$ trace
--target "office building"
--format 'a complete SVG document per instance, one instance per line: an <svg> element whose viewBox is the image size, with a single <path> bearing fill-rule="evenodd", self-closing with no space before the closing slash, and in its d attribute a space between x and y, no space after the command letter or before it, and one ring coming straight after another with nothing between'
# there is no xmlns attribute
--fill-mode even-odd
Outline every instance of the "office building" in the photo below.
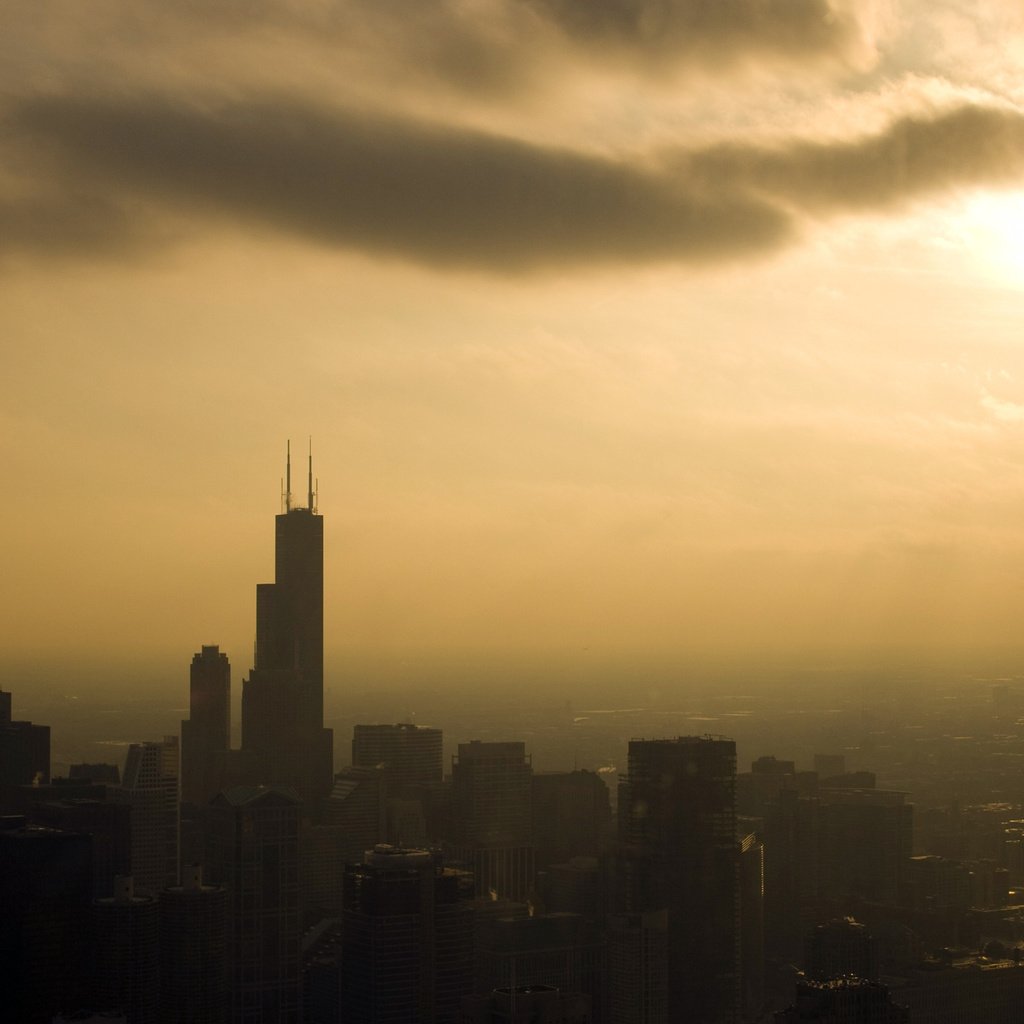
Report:
<svg viewBox="0 0 1024 1024"><path fill-rule="evenodd" d="M333 775L333 733L323 727L323 521L316 507L311 455L309 463L308 500L306 507L293 507L291 496L291 467L289 450L283 512L275 519L275 582L257 585L257 608L255 664L242 688L242 749L258 783L291 786L313 810L330 794Z"/></svg>
<svg viewBox="0 0 1024 1024"><path fill-rule="evenodd" d="M215 645L205 645L193 657L190 669L189 718L181 722L181 798L183 802L199 805L206 804L224 787L226 764L230 743L230 666L227 656Z"/></svg>
<svg viewBox="0 0 1024 1024"><path fill-rule="evenodd" d="M482 898L490 895L515 900L525 899L534 889L535 853L532 841L532 767L522 742L474 742L459 744L452 770L452 858L460 862L474 875L477 895Z"/></svg>
<svg viewBox="0 0 1024 1024"><path fill-rule="evenodd" d="M810 980L823 981L849 976L870 980L876 979L878 975L876 943L866 927L852 918L848 917L821 924L812 930L806 940L804 964L805 973Z"/></svg>
<svg viewBox="0 0 1024 1024"><path fill-rule="evenodd" d="M567 993L581 993L587 996L590 1010L603 1005L605 953L603 929L597 922L573 913L551 913L526 916L493 918L478 930L477 973L475 991L480 992L524 986L531 987L544 986ZM595 1013L594 1020L602 1019Z"/></svg>
<svg viewBox="0 0 1024 1024"><path fill-rule="evenodd" d="M380 725L357 725L353 729L352 752L352 766L357 767L379 767L383 770L389 794L398 796L408 789L440 782L443 776L443 739L441 730L408 724Z"/></svg>
<svg viewBox="0 0 1024 1024"><path fill-rule="evenodd" d="M284 787L235 787L216 796L209 806L210 881L227 889L228 906L229 1020L233 1024L298 1024L301 1012L300 983L301 927L299 897L299 858L298 845L301 803L296 793Z"/></svg>
<svg viewBox="0 0 1024 1024"><path fill-rule="evenodd" d="M342 1000L347 1024L456 1024L462 997L472 992L473 936L472 882L464 873L444 868L437 854L382 845L368 853L364 864L347 866L344 893L342 972Z"/></svg>
<svg viewBox="0 0 1024 1024"><path fill-rule="evenodd" d="M161 742L148 742L130 745L126 758L121 786L110 788L111 799L131 808L131 868L135 889L141 893L155 895L164 887L178 884L179 830L179 744L177 736L168 736Z"/></svg>
<svg viewBox="0 0 1024 1024"><path fill-rule="evenodd" d="M50 727L12 719L12 696L10 692L0 690L0 787L48 783L50 779Z"/></svg>
<svg viewBox="0 0 1024 1024"><path fill-rule="evenodd" d="M795 1001L792 1006L775 1014L775 1024L801 1024L805 1022L818 1022L822 1024L907 1024L911 1019L908 1008L894 1003L887 987L877 982L856 978L843 978L824 982L808 981L797 984Z"/></svg>
<svg viewBox="0 0 1024 1024"><path fill-rule="evenodd" d="M532 840L537 852L538 867L565 862L575 857L597 857L606 850L611 839L612 819L608 787L597 773L583 770L534 774L532 778Z"/></svg>
<svg viewBox="0 0 1024 1024"><path fill-rule="evenodd" d="M338 857L342 863L362 863L365 852L383 841L385 832L386 794L383 769L348 767L337 773L329 799L323 805L322 823L337 830L338 839Z"/></svg>
<svg viewBox="0 0 1024 1024"><path fill-rule="evenodd" d="M607 934L607 1024L668 1024L677 1018L669 1018L668 963L668 910L609 915Z"/></svg>
<svg viewBox="0 0 1024 1024"><path fill-rule="evenodd" d="M92 885L91 842L89 836L30 825L21 817L0 818L0 997L7 1020L25 1024L49 1024L58 1012L75 1013L87 1004Z"/></svg>
<svg viewBox="0 0 1024 1024"><path fill-rule="evenodd" d="M113 895L95 901L93 906L94 952L92 975L94 990L93 1005L101 1008L122 1010L131 1024L156 1024L160 992L159 925L157 901L153 896L135 894L131 876L118 876L115 880Z"/></svg>
<svg viewBox="0 0 1024 1024"><path fill-rule="evenodd" d="M226 1024L228 1017L228 996L227 943L228 939L227 894L223 887L204 884L201 867L196 863L182 869L182 885L164 889L159 896L160 970L160 1024Z"/></svg>
<svg viewBox="0 0 1024 1024"><path fill-rule="evenodd" d="M667 740L634 740L629 743L628 775L619 789L621 909L630 914L667 909L668 1003L669 1020L686 1019L694 1024L729 1024L739 1019L740 1003L739 870L735 804L735 742L723 738L683 737Z"/></svg>

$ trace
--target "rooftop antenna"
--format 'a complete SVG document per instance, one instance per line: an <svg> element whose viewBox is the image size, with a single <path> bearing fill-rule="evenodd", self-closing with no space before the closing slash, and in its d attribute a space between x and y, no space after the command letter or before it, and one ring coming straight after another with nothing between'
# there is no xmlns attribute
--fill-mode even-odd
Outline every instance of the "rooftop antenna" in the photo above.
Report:
<svg viewBox="0 0 1024 1024"><path fill-rule="evenodd" d="M312 464L312 445L310 436L309 441L308 478L308 506L310 513L315 512L313 475Z"/></svg>
<svg viewBox="0 0 1024 1024"><path fill-rule="evenodd" d="M291 511L291 476L290 453L290 438L287 442L286 473L285 506L286 513Z"/></svg>

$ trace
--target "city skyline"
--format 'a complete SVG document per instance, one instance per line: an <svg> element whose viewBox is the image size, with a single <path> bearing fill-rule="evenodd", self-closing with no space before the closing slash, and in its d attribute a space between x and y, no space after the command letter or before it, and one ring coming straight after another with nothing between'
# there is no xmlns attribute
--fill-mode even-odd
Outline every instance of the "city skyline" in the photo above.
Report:
<svg viewBox="0 0 1024 1024"><path fill-rule="evenodd" d="M779 3L661 4L521 2L218 5L216 16L193 3L10 4L1 45L0 117L7 170L0 184L0 325L5 341L1 457L15 496L3 506L2 673L89 695L102 686L178 686L190 652L216 643L242 672L253 641L251 579L267 570L266 513L277 510L279 450L312 436L327 523L325 653L329 694L361 681L413 686L507 670L546 682L644 673L663 687L712 663L825 668L937 662L984 674L1017 671L1024 568L1024 359L1019 344L1024 276L1024 87L1019 83L1024 17L1008 2Z"/></svg>

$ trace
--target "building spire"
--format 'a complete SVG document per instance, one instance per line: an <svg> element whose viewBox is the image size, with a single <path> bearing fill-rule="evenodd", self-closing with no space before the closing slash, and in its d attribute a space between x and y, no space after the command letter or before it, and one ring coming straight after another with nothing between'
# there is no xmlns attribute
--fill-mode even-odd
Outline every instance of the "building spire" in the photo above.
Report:
<svg viewBox="0 0 1024 1024"><path fill-rule="evenodd" d="M309 441L308 477L308 508L311 513L315 512L313 475L312 462L312 445L310 436Z"/></svg>
<svg viewBox="0 0 1024 1024"><path fill-rule="evenodd" d="M285 511L290 513L291 507L291 475L290 452L290 438L287 442L286 471L285 502Z"/></svg>

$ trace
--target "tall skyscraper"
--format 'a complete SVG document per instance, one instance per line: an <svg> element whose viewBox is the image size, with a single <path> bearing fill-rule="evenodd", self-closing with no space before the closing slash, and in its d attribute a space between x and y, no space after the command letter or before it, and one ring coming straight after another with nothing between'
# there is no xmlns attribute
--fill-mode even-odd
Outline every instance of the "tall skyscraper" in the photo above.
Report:
<svg viewBox="0 0 1024 1024"><path fill-rule="evenodd" d="M230 666L227 656L215 645L205 645L193 657L190 670L190 699L189 718L181 723L181 797L183 802L204 805L224 787L224 775L227 753L230 748Z"/></svg>
<svg viewBox="0 0 1024 1024"><path fill-rule="evenodd" d="M260 783L291 785L306 803L316 804L328 795L332 786L333 733L323 727L323 521L317 510L310 454L307 506L292 507L290 450L289 446L283 512L275 518L275 582L257 585L255 664L242 689L242 748L252 761Z"/></svg>
<svg viewBox="0 0 1024 1024"><path fill-rule="evenodd" d="M91 842L89 836L28 825L23 817L0 817L0 1000L4 1019L25 1024L50 1024L58 1010L73 1013L85 1005L88 997L87 978L92 883Z"/></svg>
<svg viewBox="0 0 1024 1024"><path fill-rule="evenodd" d="M228 1010L227 987L227 897L225 888L203 884L202 870L198 864L192 864L182 870L182 885L162 890L159 897L160 939L160 1024L226 1024Z"/></svg>
<svg viewBox="0 0 1024 1024"><path fill-rule="evenodd" d="M454 842L450 848L452 857L460 861L475 875L477 897L486 898L492 893L498 897L516 900L526 899L534 887L535 855L531 832L532 767L522 742L482 742L477 740L459 745L452 772Z"/></svg>
<svg viewBox="0 0 1024 1024"><path fill-rule="evenodd" d="M382 845L367 853L365 864L347 866L344 893L342 972L342 998L346 1024L457 1024L460 1000L472 990L473 938L472 880L464 873L443 868L437 856L425 850L408 850Z"/></svg>
<svg viewBox="0 0 1024 1024"><path fill-rule="evenodd" d="M121 1009L133 1024L156 1024L159 1000L159 923L157 902L153 896L135 895L131 876L119 876L115 880L114 895L96 900L93 905L94 951L92 974L94 989L94 1005L104 1009Z"/></svg>
<svg viewBox="0 0 1024 1024"><path fill-rule="evenodd" d="M632 740L629 745L628 775L620 789L619 803L623 910L634 914L667 909L668 1020L685 1019L693 1024L730 1024L738 1019L740 1007L739 852L736 834L735 792L736 770L735 742L723 738L681 737L669 740Z"/></svg>
<svg viewBox="0 0 1024 1024"><path fill-rule="evenodd" d="M235 787L216 796L208 809L211 881L226 888L228 899L229 1020L234 1024L299 1024L301 1017L300 976L301 929L299 898L299 835L301 803L295 793L284 787Z"/></svg>
<svg viewBox="0 0 1024 1024"><path fill-rule="evenodd" d="M162 742L148 742L130 745L124 766L122 786L111 789L111 799L131 806L131 860L134 885L140 892L155 896L163 887L178 884L179 830L179 744L177 736L166 736Z"/></svg>

